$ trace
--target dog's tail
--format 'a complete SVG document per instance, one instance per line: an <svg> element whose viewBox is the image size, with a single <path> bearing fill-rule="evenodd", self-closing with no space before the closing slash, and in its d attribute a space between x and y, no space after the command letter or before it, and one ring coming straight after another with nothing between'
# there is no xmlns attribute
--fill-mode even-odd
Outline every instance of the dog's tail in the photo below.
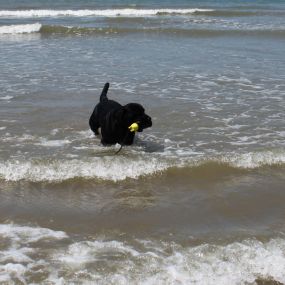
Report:
<svg viewBox="0 0 285 285"><path fill-rule="evenodd" d="M103 102L108 100L107 95L107 94L109 87L109 83L107 83L109 82L105 83L104 87L100 96L100 102Z"/></svg>

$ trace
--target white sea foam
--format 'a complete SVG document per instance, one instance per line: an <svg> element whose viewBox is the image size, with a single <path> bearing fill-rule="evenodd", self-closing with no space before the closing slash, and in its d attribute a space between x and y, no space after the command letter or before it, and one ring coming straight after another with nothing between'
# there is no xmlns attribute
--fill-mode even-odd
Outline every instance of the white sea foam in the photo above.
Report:
<svg viewBox="0 0 285 285"><path fill-rule="evenodd" d="M285 278L283 273L285 269L285 241L282 239L273 239L268 242L264 243L254 240L246 240L242 242L237 242L223 246L213 245L206 244L194 247L182 247L174 243L155 242L147 241L139 241L140 246L139 250L125 243L116 241L87 241L75 243L69 246L67 250L55 255L54 259L58 260L73 270L77 271L85 269L88 264L94 264L93 270L89 270L93 282L98 281L104 277L98 272L96 272L96 262L104 262L105 266L113 269L117 266L119 270L115 272L106 270L104 278L113 284L208 284L245 284L252 283L258 278L273 278L280 282L284 282Z"/></svg>
<svg viewBox="0 0 285 285"><path fill-rule="evenodd" d="M179 14L183 15L187 14L191 14L199 12L209 12L214 10L208 9L199 9L193 8L195 9L114 9L90 10L86 9L82 10L4 10L0 11L0 17L30 18L37 17L69 17L67 16L76 17L94 16L115 17L119 16L132 17L137 17L154 16L160 14Z"/></svg>
<svg viewBox="0 0 285 285"><path fill-rule="evenodd" d="M17 181L21 180L36 181L61 181L78 177L89 179L94 178L106 180L119 181L128 178L137 178L142 176L156 173L169 167L168 163L155 158L148 157L147 159L139 158L132 160L122 156L112 157L114 156L108 156L104 157L98 157L90 159L82 160L75 159L71 160L55 160L51 162L35 161L16 161L0 162L0 178L9 181Z"/></svg>
<svg viewBox="0 0 285 285"><path fill-rule="evenodd" d="M284 164L285 162L285 152L281 150L277 150L275 151L253 152L242 154L236 155L238 154L227 155L229 156L225 156L220 160L223 162L229 163L231 165L235 167L244 168L255 168L267 165L273 165Z"/></svg>
<svg viewBox="0 0 285 285"><path fill-rule="evenodd" d="M38 246L34 247L33 244L42 241L56 241L64 239L68 237L63 231L55 231L45 228L34 227L9 224L0 224L0 241L7 241L7 245L6 247L2 245L0 255L0 283L11 284L15 283L11 280L16 280L22 284L28 284L25 275L27 271L36 272L37 270L33 270L33 266L38 266L43 264L47 266L43 260L34 260L30 255L35 254L38 250Z"/></svg>
<svg viewBox="0 0 285 285"><path fill-rule="evenodd" d="M50 131L50 134L54 136L55 135L58 133L59 133L59 129L54 129Z"/></svg>
<svg viewBox="0 0 285 285"><path fill-rule="evenodd" d="M26 34L37 32L39 32L42 26L40 23L36 23L32 24L14 25L0 26L0 35L3 34L21 34L28 33ZM13 97L9 96L5 96L8 97L12 97L8 99L10 99ZM1 12L0 10L0 14L1 16ZM2 97L2 99L4 98L6 97Z"/></svg>
<svg viewBox="0 0 285 285"><path fill-rule="evenodd" d="M82 238L74 242L66 233L49 229L37 227L1 224L0 229L0 239L5 242L2 246L0 254L0 282L12 282L15 278L25 284L29 284L38 278L39 274L43 275L42 283L63 284L70 284L76 282L91 284L169 284L228 285L254 284L255 279L273 279L279 282L285 283L285 240L281 238L273 238L265 242L254 239L248 239L238 242L223 244L207 243L196 246L182 246L174 242L167 242L152 240L135 240L122 242L117 240L91 239ZM40 242L47 240L54 242L47 247ZM69 243L61 243L65 238Z"/></svg>
<svg viewBox="0 0 285 285"><path fill-rule="evenodd" d="M94 138L94 133L90 130L82 130L84 131L79 131L75 132L76 136L80 136L80 139Z"/></svg>
<svg viewBox="0 0 285 285"><path fill-rule="evenodd" d="M4 136L6 137L2 137L1 140L5 142L16 142L20 143L19 142L23 143L24 142L28 142L30 143L35 141L39 139L35 136L28 134L23 134L20 136L10 136L10 134L8 133Z"/></svg>
<svg viewBox="0 0 285 285"><path fill-rule="evenodd" d="M12 96L7 96L9 95L1 97L0 96L0 100L7 100L8 101L12 99L14 97ZM0 35L1 33L1 28L3 27L0 27Z"/></svg>
<svg viewBox="0 0 285 285"><path fill-rule="evenodd" d="M20 243L24 244L33 242L37 242L43 239L62 239L67 237L67 236L64 232L60 231L53 231L49 229L45 228L36 227L24 226L9 224L0 224L0 236L3 238L7 238L11 239L12 243Z"/></svg>
<svg viewBox="0 0 285 285"><path fill-rule="evenodd" d="M39 145L47 147L61 147L67 144L68 144L72 143L68 140L51 140L43 139L38 143L35 144L38 145Z"/></svg>
<svg viewBox="0 0 285 285"><path fill-rule="evenodd" d="M156 155L144 153L142 156L138 156L133 153L131 157L122 155L120 156L106 155L97 157L81 159L43 160L32 160L28 161L13 160L0 162L0 178L9 181L17 181L24 180L37 182L46 181L52 182L55 181L62 181L75 178L92 179L98 179L116 181L121 181L128 178L135 179L144 176L157 174L173 167L181 168L186 167L198 167L207 163L225 163L233 167L245 169L252 169L265 166L278 165L285 165L285 152L281 150L272 151L256 152L240 154L230 153L217 156L206 156L202 153L184 150L180 150L173 153L168 151L160 155Z"/></svg>

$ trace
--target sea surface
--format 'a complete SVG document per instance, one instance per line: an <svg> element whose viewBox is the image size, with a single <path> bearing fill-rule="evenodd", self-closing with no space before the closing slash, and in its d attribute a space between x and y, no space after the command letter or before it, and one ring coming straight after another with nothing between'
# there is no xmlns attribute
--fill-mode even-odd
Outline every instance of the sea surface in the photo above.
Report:
<svg viewBox="0 0 285 285"><path fill-rule="evenodd" d="M200 1L195 0L153 1L30 0L0 1L0 284L159 284L238 285L285 284L285 2L273 0L236 1L232 0ZM137 135L133 146L125 147L115 156L120 146L104 147L89 129L88 121L105 82L110 82L108 97L123 104L131 102L141 103L153 120L153 127Z"/></svg>

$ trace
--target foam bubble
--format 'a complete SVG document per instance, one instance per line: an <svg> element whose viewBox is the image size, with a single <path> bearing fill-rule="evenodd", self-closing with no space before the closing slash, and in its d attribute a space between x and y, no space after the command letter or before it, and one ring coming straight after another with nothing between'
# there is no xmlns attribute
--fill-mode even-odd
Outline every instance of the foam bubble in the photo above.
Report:
<svg viewBox="0 0 285 285"><path fill-rule="evenodd" d="M50 134L54 136L58 133L59 133L59 129L54 129L50 131Z"/></svg>
<svg viewBox="0 0 285 285"><path fill-rule="evenodd" d="M28 33L26 34L37 32L39 32L42 26L40 23L36 23L34 24L30 24L16 25L0 26L0 35L7 34L23 34ZM5 100L7 100L11 99L13 97L9 96L6 96L6 99L7 97L10 98ZM4 99L5 97L1 97L2 99L3 101ZM0 17L1 15L1 10L0 12Z"/></svg>
<svg viewBox="0 0 285 285"><path fill-rule="evenodd" d="M18 279L22 284L26 284L26 283L23 276L26 272L27 270L25 266L20 264L10 263L7 264L3 266L0 265L0 268L3 273L0 276L0 281L4 283L5 284L9 284L9 281L11 281L11 277L14 278ZM10 284L14 284L14 281L13 283Z"/></svg>
<svg viewBox="0 0 285 285"><path fill-rule="evenodd" d="M113 17L120 16L131 17L135 17L154 16L160 14L180 14L182 15L187 14L191 14L199 12L209 12L214 11L209 9L114 9L94 10L90 10L86 9L84 10L14 10L4 10L0 11L0 17L15 17L20 18L43 17L63 17L70 16L75 17L96 16Z"/></svg>
<svg viewBox="0 0 285 285"><path fill-rule="evenodd" d="M80 139L83 139L94 138L94 133L90 130L82 130L84 131L79 131L75 132L75 133L78 138L79 135Z"/></svg>

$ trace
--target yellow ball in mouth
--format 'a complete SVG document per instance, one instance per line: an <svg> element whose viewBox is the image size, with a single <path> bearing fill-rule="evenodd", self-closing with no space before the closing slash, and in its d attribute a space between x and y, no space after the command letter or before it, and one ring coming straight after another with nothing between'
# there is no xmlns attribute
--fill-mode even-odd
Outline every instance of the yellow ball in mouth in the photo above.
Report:
<svg viewBox="0 0 285 285"><path fill-rule="evenodd" d="M130 132L134 132L138 131L139 127L137 123L134 123L130 125L129 128Z"/></svg>

